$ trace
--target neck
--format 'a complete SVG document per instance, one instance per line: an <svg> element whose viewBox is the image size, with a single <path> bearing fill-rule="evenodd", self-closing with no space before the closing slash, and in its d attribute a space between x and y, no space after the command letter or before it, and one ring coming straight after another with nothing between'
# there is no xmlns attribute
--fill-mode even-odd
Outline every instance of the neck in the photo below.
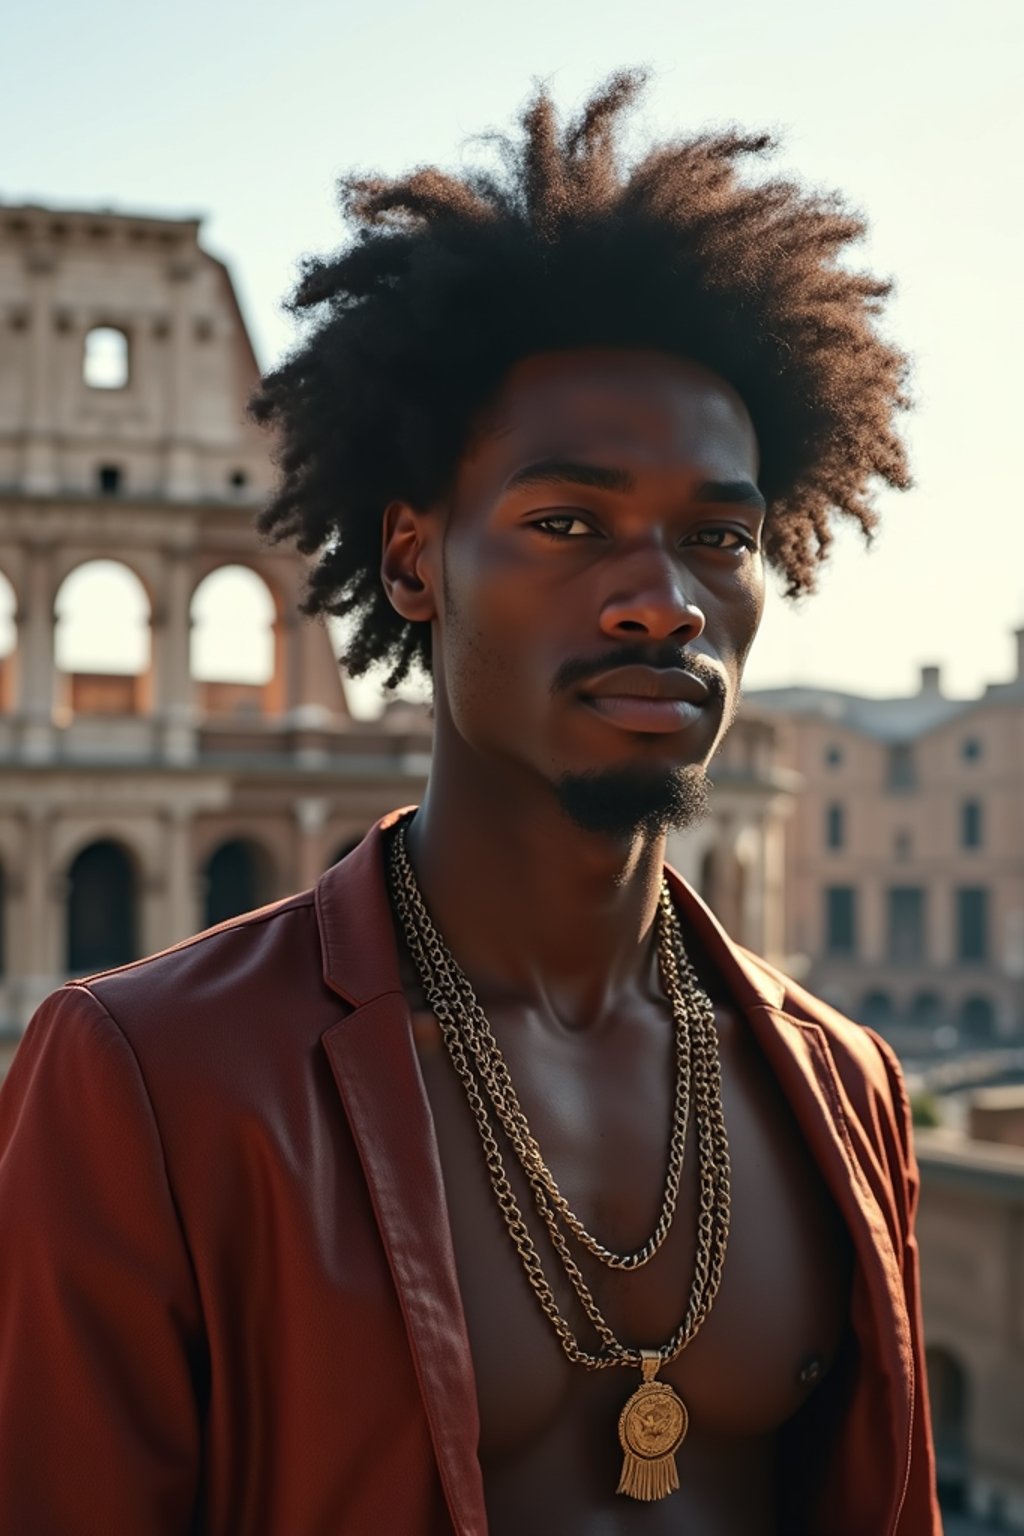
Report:
<svg viewBox="0 0 1024 1536"><path fill-rule="evenodd" d="M640 834L621 840L581 831L563 812L550 786L515 767L462 761L469 749L448 749L440 739L435 745L431 777L424 800L408 832L408 851L432 919L480 998L519 1003L552 1016L572 1028L596 1022L627 993L650 984L654 966L653 928L664 861L665 835Z"/></svg>

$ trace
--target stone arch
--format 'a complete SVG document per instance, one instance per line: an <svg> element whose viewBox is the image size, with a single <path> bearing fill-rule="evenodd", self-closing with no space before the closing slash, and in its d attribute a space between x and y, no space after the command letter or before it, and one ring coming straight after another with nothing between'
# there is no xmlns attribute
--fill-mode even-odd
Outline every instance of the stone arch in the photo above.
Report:
<svg viewBox="0 0 1024 1536"><path fill-rule="evenodd" d="M745 940L745 912L748 871L742 841L712 844L705 852L700 863L699 886L700 895L726 929L739 943Z"/></svg>
<svg viewBox="0 0 1024 1536"><path fill-rule="evenodd" d="M98 557L81 560L62 577L54 598L54 652L59 706L65 714L131 715L148 711L151 701L152 653L152 603L146 583L131 565L120 559Z"/></svg>
<svg viewBox="0 0 1024 1536"><path fill-rule="evenodd" d="M138 863L133 852L122 842L110 836L87 842L69 862L67 874L65 968L70 975L88 973L127 963L138 956L140 877Z"/></svg>
<svg viewBox="0 0 1024 1536"><path fill-rule="evenodd" d="M926 1349L926 1363L940 1498L945 1511L965 1510L969 1483L969 1440L970 1384L966 1370L954 1352L942 1346L932 1345Z"/></svg>
<svg viewBox="0 0 1024 1536"><path fill-rule="evenodd" d="M191 629L190 672L196 686L202 713L219 715L274 714L281 710L283 681L281 609L277 594L265 575L248 562L222 562L205 571L193 591L190 606Z"/></svg>
<svg viewBox="0 0 1024 1536"><path fill-rule="evenodd" d="M986 1043L992 1040L996 1032L996 1011L992 999L982 994L972 994L965 998L961 1004L959 1012L959 1020L961 1036L967 1042Z"/></svg>
<svg viewBox="0 0 1024 1536"><path fill-rule="evenodd" d="M884 1030L893 1023L895 1012L890 994L883 989L871 989L863 995L857 1017L864 1025L879 1030Z"/></svg>
<svg viewBox="0 0 1024 1536"><path fill-rule="evenodd" d="M263 906L273 899L277 886L277 874L273 856L264 843L249 835L236 835L224 839L207 855L202 872L203 927L210 927L247 911Z"/></svg>

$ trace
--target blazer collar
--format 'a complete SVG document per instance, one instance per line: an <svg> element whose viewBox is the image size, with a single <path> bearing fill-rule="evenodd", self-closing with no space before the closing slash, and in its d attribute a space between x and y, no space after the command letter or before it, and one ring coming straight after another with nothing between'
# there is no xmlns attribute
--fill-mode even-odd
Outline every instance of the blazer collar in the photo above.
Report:
<svg viewBox="0 0 1024 1536"><path fill-rule="evenodd" d="M355 1007L400 988L397 949L384 871L384 834L414 807L403 807L391 813L375 825L356 849L319 879L315 895L323 958L323 977L328 986ZM744 1009L755 1006L781 1007L786 993L782 981L753 956L732 942L710 910L671 867L667 875L684 922L692 926L728 984L730 992Z"/></svg>

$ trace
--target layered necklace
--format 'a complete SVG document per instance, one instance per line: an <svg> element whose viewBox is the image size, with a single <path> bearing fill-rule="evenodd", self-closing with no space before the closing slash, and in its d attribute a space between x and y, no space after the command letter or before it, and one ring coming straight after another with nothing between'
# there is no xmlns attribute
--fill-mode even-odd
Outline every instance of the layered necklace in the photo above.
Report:
<svg viewBox="0 0 1024 1536"><path fill-rule="evenodd" d="M561 1192L523 1113L501 1050L471 986L430 919L408 856L404 821L392 833L388 854L391 899L411 958L474 1117L491 1186L528 1283L569 1360L593 1370L622 1366L641 1370L643 1380L620 1412L618 1431L624 1459L617 1492L642 1500L661 1499L679 1487L675 1457L688 1429L688 1410L671 1386L657 1379L658 1370L681 1355L709 1314L720 1285L728 1237L730 1211L730 1165L722 1102L717 1036L711 1002L699 984L687 953L667 883L662 882L657 915L657 948L661 982L672 1008L675 1034L675 1092L662 1206L652 1235L634 1253L615 1253L590 1233ZM602 1314L573 1249L574 1244L607 1268L630 1271L641 1268L659 1251L670 1230L679 1197L691 1101L696 1121L699 1193L694 1271L686 1311L673 1336L659 1347L643 1348L622 1344ZM506 1171L502 1140L517 1158L554 1252L601 1346L597 1351L584 1349L561 1311Z"/></svg>

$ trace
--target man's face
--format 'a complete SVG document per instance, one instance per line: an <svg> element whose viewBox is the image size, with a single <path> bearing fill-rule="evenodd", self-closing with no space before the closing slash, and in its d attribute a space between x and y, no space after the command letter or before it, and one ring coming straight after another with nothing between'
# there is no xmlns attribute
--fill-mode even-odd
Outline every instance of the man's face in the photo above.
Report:
<svg viewBox="0 0 1024 1536"><path fill-rule="evenodd" d="M425 532L422 559L434 597L433 665L438 732L454 732L471 753L520 768L550 785L574 819L593 829L622 833L692 820L707 764L736 707L742 667L762 614L764 583L759 541L765 508L756 487L758 448L744 404L724 381L696 365L653 351L583 349L533 356L514 366L458 466L448 512Z"/></svg>

